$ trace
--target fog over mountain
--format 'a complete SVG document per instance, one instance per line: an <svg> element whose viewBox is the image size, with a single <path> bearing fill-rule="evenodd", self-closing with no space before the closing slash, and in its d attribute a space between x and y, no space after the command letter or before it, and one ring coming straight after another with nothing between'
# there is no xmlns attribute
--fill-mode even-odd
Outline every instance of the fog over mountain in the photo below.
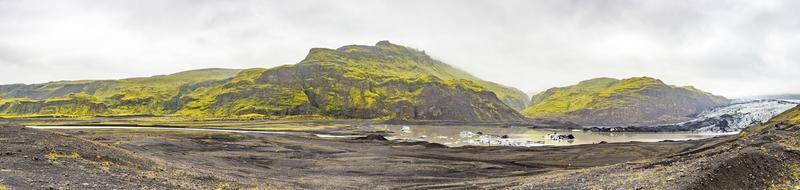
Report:
<svg viewBox="0 0 800 190"><path fill-rule="evenodd" d="M0 83L38 83L57 80L110 79L155 75L202 68L240 68L267 67L300 62L310 47L336 48L344 44L372 44L377 41L388 40L424 50L433 57L474 74L478 77L528 91L542 91L555 86L566 86L589 78L604 77L624 78L649 75L670 84L691 85L709 92L733 98L766 94L800 93L796 75L800 70L800 17L793 9L800 6L798 1L504 1L301 1L169 1L155 0L133 1L28 1L0 0Z"/></svg>

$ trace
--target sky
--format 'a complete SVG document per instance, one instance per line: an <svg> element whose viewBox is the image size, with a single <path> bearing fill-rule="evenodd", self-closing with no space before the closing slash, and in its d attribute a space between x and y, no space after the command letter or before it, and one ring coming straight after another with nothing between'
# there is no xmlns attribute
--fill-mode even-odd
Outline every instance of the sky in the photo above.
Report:
<svg viewBox="0 0 800 190"><path fill-rule="evenodd" d="M800 12L796 11L800 1L650 0L569 1L565 0L359 0L314 1L300 0L217 1L213 0L97 0L91 1L69 0L0 0L0 84L19 83L40 83L59 80L110 79L157 75L202 68L265 68L300 62L312 47L334 48L354 44L371 45L384 40L426 51L432 57L467 71L483 79L518 88L523 91L542 91L552 87L571 85L583 80L599 77L625 78L639 76L650 76L675 85L690 85L728 98L767 94L800 93Z"/></svg>

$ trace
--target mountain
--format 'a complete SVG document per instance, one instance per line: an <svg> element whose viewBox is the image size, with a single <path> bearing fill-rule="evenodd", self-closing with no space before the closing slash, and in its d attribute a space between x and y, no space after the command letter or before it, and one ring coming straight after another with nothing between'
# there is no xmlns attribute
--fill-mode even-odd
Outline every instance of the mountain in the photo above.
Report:
<svg viewBox="0 0 800 190"><path fill-rule="evenodd" d="M522 111L524 115L535 118L544 118L568 120L584 125L599 125L603 126L612 125L657 124L675 123L690 120L693 116L705 110L729 104L730 101L723 97L704 92L693 87L680 87L668 85L657 79L646 77L635 77L621 80L610 78L599 78L583 81L575 85L549 89L532 97L531 106Z"/></svg>
<svg viewBox="0 0 800 190"><path fill-rule="evenodd" d="M85 81L66 81L29 85L18 84L0 86L0 114L15 115L181 115L203 117L316 115L338 118L444 120L480 121L517 120L525 119L514 108L523 109L528 103L527 96L519 90L479 79L463 71L433 59L424 52L384 41L373 46L351 45L335 49L313 48L301 63L266 69L229 70L221 69L209 69L183 72L170 75L120 80Z"/></svg>
<svg viewBox="0 0 800 190"><path fill-rule="evenodd" d="M230 69L201 69L165 75L117 80L101 80L63 81L29 85L23 84L0 85L0 114L19 115L125 115L148 114L167 114L176 111L175 98L186 92L186 88L205 85L234 76L242 70Z"/></svg>
<svg viewBox="0 0 800 190"><path fill-rule="evenodd" d="M800 94L779 94L777 95L765 95L749 97L749 98L754 99L772 99L791 100L800 100Z"/></svg>
<svg viewBox="0 0 800 190"><path fill-rule="evenodd" d="M244 71L226 83L213 87L200 89L183 97L183 108L177 113L187 115L322 115L340 118L381 118L431 120L520 120L524 117L501 100L514 104L525 105L526 101L519 100L523 93L511 88L480 80L462 71L435 60L421 51L383 41L373 46L350 45L335 49L313 48L301 63L268 69L254 69Z"/></svg>

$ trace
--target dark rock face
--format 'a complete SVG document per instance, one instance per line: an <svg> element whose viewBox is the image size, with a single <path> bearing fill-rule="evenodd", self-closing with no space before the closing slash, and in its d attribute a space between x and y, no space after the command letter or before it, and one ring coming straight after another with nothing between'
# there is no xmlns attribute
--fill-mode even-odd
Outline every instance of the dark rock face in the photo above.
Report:
<svg viewBox="0 0 800 190"><path fill-rule="evenodd" d="M696 114L708 109L725 105L727 103L714 100L706 96L696 94L692 92L684 90L674 90L666 88L658 88L656 89L646 90L641 93L645 98L633 104L624 105L617 107L611 107L607 109L580 112L575 115L579 118L585 118L578 122L587 125L607 125L630 124L659 124L686 121L692 119L691 115Z"/></svg>
<svg viewBox="0 0 800 190"><path fill-rule="evenodd" d="M375 134L371 134L364 137L360 137L354 139L356 140L363 140L380 141L388 141L384 136Z"/></svg>
<svg viewBox="0 0 800 190"><path fill-rule="evenodd" d="M213 115L245 115L249 114L272 115L321 115L339 118L359 118L364 119L387 118L403 120L447 120L470 121L521 121L525 118L498 98L496 94L479 85L474 81L461 79L449 80L440 77L450 77L443 73L433 71L452 69L442 63L435 62L426 55L415 50L383 42L376 46L346 46L335 50L318 48L312 49L307 57L301 63L273 68L253 75L252 81L232 81L217 88L224 93L211 97L215 100L209 107L208 112Z"/></svg>
<svg viewBox="0 0 800 190"><path fill-rule="evenodd" d="M211 107L211 111L240 115L255 113L266 115L286 115L319 114L342 118L361 118L368 119L385 117L399 119L428 120L445 120L480 121L507 120L518 121L524 118L497 98L491 91L476 91L458 83L450 84L446 81L434 78L426 80L417 79L405 80L382 80L378 77L373 78L355 78L347 76L340 70L347 69L340 65L306 64L299 64L268 70L256 79L254 84L248 84L234 87L242 89L217 96ZM258 109L234 111L230 104L245 99L273 102L268 106L276 106L276 109ZM297 104L292 105L282 103L297 99ZM249 86L270 86L271 88L253 88Z"/></svg>

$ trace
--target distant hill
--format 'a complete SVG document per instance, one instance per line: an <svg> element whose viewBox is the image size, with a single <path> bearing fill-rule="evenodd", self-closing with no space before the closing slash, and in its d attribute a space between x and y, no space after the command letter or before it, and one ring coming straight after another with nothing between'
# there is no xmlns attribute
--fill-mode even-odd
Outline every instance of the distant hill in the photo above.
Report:
<svg viewBox="0 0 800 190"><path fill-rule="evenodd" d="M775 99L794 100L800 100L800 94L780 94L778 95L765 95L748 97L746 98L757 99Z"/></svg>
<svg viewBox="0 0 800 190"><path fill-rule="evenodd" d="M67 81L28 85L21 84L0 86L0 114L14 115L185 115L198 117L320 115L338 118L442 120L484 121L513 120L525 119L513 108L524 109L530 99L519 90L479 79L463 71L431 58L422 51L382 41L373 46L351 45L335 49L313 48L301 63L266 69L231 70L227 69L206 69L159 76L118 80L84 81Z"/></svg>
<svg viewBox="0 0 800 190"><path fill-rule="evenodd" d="M0 85L0 114L21 115L97 115L166 114L172 113L178 110L176 98L187 92L193 86L199 86L208 85L217 81L233 77L242 70L232 69L201 69L165 75L117 80L95 80L73 81L62 81L28 85L24 84Z"/></svg>
<svg viewBox="0 0 800 190"><path fill-rule="evenodd" d="M531 106L522 111L524 115L535 118L548 118L568 120L584 125L621 125L644 124L659 124L685 121L691 119L691 115L697 114L704 110L728 104L729 100L723 97L714 95L691 87L680 87L668 85L657 79L646 77L637 77L622 80L610 78L599 78L583 81L575 85L549 89L532 97Z"/></svg>

